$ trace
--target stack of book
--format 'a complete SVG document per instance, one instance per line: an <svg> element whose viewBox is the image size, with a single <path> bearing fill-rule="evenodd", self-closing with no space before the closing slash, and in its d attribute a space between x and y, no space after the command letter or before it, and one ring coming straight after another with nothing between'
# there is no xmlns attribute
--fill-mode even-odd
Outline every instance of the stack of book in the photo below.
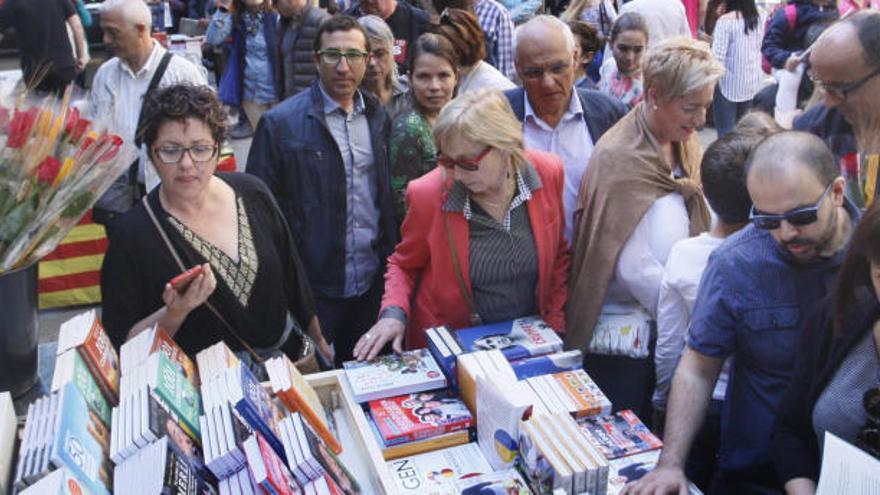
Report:
<svg viewBox="0 0 880 495"><path fill-rule="evenodd" d="M110 493L112 468L109 460L112 416L110 407L117 405L119 393L119 358L95 312L91 310L78 315L63 323L60 327L55 371L52 379L50 395L40 398L29 406L13 480L13 488L20 492L51 475L51 479L29 493L51 493L54 481L63 478L73 479L68 486L81 486L93 494ZM1 464L11 465L8 459ZM11 424L14 432L14 420Z"/></svg>
<svg viewBox="0 0 880 495"><path fill-rule="evenodd" d="M606 415L611 413L612 405L610 401L588 374L582 369L546 375L535 376L525 380L548 411L555 413L560 412L566 412L577 418L589 416Z"/></svg>
<svg viewBox="0 0 880 495"><path fill-rule="evenodd" d="M108 494L111 487L111 469L107 455L110 436L108 429L89 408L85 399L74 383L68 383L58 391L37 400L29 407L16 472L14 487L17 491L22 491L28 486L36 483L55 470L66 468L84 486L95 495Z"/></svg>
<svg viewBox="0 0 880 495"><path fill-rule="evenodd" d="M314 490L318 493L334 493L354 494L360 492L360 487L352 475L340 460L302 417L301 413L290 413L279 423L282 431L282 439L287 455L289 468L299 486L307 493ZM331 491L326 492L324 486Z"/></svg>
<svg viewBox="0 0 880 495"><path fill-rule="evenodd" d="M182 450L173 437L166 435L145 446L116 466L114 473L114 491L121 494L126 493L160 494L171 493L182 495L206 495L212 493L211 486L197 466L193 464L191 455Z"/></svg>
<svg viewBox="0 0 880 495"><path fill-rule="evenodd" d="M499 350L512 365L518 379L523 379L533 376L581 368L582 361L580 351L562 351L562 340L540 317L528 317L510 321L456 330L451 330L444 326L430 328L425 331L428 348L449 380L452 387L457 389L459 376L457 371L458 359L461 355L478 351Z"/></svg>
<svg viewBox="0 0 880 495"><path fill-rule="evenodd" d="M642 422L631 410L623 410L611 415L591 417L587 417L580 420L580 428L585 433L592 443L596 445L607 459L612 460L662 448L662 443Z"/></svg>
<svg viewBox="0 0 880 495"><path fill-rule="evenodd" d="M380 356L371 361L349 361L342 364L356 402L362 402L407 393L413 393L447 387L447 382L437 363L427 349L417 349L400 353Z"/></svg>

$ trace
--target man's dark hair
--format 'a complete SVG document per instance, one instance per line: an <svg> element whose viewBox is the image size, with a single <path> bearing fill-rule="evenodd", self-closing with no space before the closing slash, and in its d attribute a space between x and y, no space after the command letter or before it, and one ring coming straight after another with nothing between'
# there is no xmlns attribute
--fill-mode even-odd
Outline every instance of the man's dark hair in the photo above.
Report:
<svg viewBox="0 0 880 495"><path fill-rule="evenodd" d="M315 52L319 51L322 47L322 39L323 35L339 31L349 31L354 30L358 31L362 34L365 41L365 51L370 52L371 50L369 38L365 29L357 21L354 17L342 14L338 14L331 17L321 24L314 39L313 48Z"/></svg>
<svg viewBox="0 0 880 495"><path fill-rule="evenodd" d="M598 53L604 46L604 42L600 37L597 29L593 26L585 21L580 20L568 21L568 24L577 41L582 55L589 52Z"/></svg>
<svg viewBox="0 0 880 495"><path fill-rule="evenodd" d="M840 170L832 152L821 139L810 133L799 131L784 131L768 137L761 142L750 154L746 163L746 175L751 174L753 167L759 167L762 173L782 175L789 167L795 164L811 171L823 186L827 186L840 176Z"/></svg>
<svg viewBox="0 0 880 495"><path fill-rule="evenodd" d="M184 121L189 118L194 118L201 121L207 125L215 142L220 143L226 138L226 128L227 112L212 89L206 86L198 86L186 84L178 84L151 92L144 103L143 110L143 117L144 126L138 130L144 143L149 147L153 144L161 126L170 121Z"/></svg>
<svg viewBox="0 0 880 495"><path fill-rule="evenodd" d="M844 22L848 22L856 28L858 37L862 50L862 56L864 61L869 67L874 68L880 67L880 12L872 10L864 10L856 13L848 17Z"/></svg>
<svg viewBox="0 0 880 495"><path fill-rule="evenodd" d="M712 209L722 221L728 224L747 223L752 203L746 184L745 164L750 153L766 135L749 130L733 130L711 144L705 152L701 164L701 179L705 196Z"/></svg>
<svg viewBox="0 0 880 495"><path fill-rule="evenodd" d="M450 8L466 10L473 12L473 8L468 0L432 0L432 4L437 13L442 13L445 9Z"/></svg>

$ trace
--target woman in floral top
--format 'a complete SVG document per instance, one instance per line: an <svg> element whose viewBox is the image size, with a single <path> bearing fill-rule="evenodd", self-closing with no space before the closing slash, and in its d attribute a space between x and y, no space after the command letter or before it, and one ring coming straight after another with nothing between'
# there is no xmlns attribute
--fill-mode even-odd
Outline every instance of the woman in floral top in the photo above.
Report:
<svg viewBox="0 0 880 495"><path fill-rule="evenodd" d="M398 224L402 222L406 212L404 198L408 182L432 170L436 163L436 151L431 134L433 125L441 109L452 99L459 76L459 67L458 56L450 42L444 37L431 33L421 35L415 44L412 67L409 76L411 85L412 109L394 120L390 137L390 153L391 183L395 201L395 213Z"/></svg>
<svg viewBox="0 0 880 495"><path fill-rule="evenodd" d="M642 75L642 56L646 48L648 37L648 31L644 18L636 13L627 13L620 16L615 22L611 30L610 41L613 58L603 65L599 85L599 90L618 99L630 109L642 101L644 97L644 89Z"/></svg>

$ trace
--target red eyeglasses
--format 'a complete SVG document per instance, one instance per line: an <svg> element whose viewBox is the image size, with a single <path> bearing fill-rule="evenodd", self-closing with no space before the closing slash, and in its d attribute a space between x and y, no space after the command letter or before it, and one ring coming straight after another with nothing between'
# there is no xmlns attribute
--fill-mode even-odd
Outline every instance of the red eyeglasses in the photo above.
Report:
<svg viewBox="0 0 880 495"><path fill-rule="evenodd" d="M487 146L479 155L472 159L461 159L455 160L439 152L436 161L437 159L437 164L445 168L450 169L457 167L467 171L473 172L478 170L480 162L486 157L493 148L491 146Z"/></svg>

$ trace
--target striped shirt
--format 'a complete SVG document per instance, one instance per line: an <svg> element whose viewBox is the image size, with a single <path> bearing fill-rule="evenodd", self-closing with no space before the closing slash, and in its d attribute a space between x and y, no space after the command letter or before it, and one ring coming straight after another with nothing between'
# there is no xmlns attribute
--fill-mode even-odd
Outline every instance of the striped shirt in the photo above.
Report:
<svg viewBox="0 0 880 495"><path fill-rule="evenodd" d="M491 47L494 66L510 80L514 80L516 74L513 59L513 39L514 25L510 15L506 8L495 0L479 0L473 8L485 37Z"/></svg>
<svg viewBox="0 0 880 495"><path fill-rule="evenodd" d="M535 313L537 306L538 258L526 203L531 198L533 190L539 189L542 185L536 171L529 165L516 175L517 191L502 222L496 221L477 204L471 202L466 188L456 181L443 207L444 211L461 211L468 221L469 231L469 272L475 308L484 323L504 321Z"/></svg>
<svg viewBox="0 0 880 495"><path fill-rule="evenodd" d="M728 100L734 102L740 102L751 100L761 87L764 75L761 66L761 45L764 35L764 16L758 18L757 27L745 33L745 21L741 16L728 14L722 17L717 21L713 34L712 49L718 60L722 62L726 70L718 84L722 95Z"/></svg>

